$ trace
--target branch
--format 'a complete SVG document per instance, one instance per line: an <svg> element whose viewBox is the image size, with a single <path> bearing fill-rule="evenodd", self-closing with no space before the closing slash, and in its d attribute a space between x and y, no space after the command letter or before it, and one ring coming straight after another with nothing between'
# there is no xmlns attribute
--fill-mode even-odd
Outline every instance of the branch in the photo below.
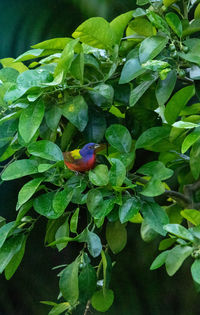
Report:
<svg viewBox="0 0 200 315"><path fill-rule="evenodd" d="M176 191L168 190L164 190L166 191L162 194L172 198L173 199L179 204L185 208L185 207L189 207L188 206L191 202L190 198L189 198L183 194Z"/></svg>
<svg viewBox="0 0 200 315"><path fill-rule="evenodd" d="M83 315L87 315L88 311L89 313L90 307L90 300L87 301L89 302L87 302L85 310Z"/></svg>

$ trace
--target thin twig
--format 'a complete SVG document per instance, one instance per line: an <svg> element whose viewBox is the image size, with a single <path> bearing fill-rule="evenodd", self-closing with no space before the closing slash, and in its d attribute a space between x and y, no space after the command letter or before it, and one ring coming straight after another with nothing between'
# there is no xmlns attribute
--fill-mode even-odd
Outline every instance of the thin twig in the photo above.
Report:
<svg viewBox="0 0 200 315"><path fill-rule="evenodd" d="M84 315L87 315L88 311L89 313L90 307L90 302L91 304L90 300L88 300L86 306L84 313Z"/></svg>

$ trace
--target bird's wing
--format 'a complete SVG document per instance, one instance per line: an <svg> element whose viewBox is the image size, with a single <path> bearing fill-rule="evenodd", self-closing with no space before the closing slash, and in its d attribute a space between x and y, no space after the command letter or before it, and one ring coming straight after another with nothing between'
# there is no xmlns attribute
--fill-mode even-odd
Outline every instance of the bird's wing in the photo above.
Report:
<svg viewBox="0 0 200 315"><path fill-rule="evenodd" d="M63 153L64 159L67 162L71 163L75 163L79 162L82 158L81 154L78 152L81 150L76 149L78 150L74 150L69 152L65 152Z"/></svg>

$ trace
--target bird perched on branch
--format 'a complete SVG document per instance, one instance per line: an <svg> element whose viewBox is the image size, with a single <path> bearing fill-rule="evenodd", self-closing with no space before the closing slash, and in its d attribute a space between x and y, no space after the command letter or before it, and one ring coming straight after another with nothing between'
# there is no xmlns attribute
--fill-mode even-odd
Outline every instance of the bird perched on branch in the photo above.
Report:
<svg viewBox="0 0 200 315"><path fill-rule="evenodd" d="M105 146L93 143L88 143L81 149L77 149L72 151L66 152L63 153L64 159L64 161L66 165L70 170L78 172L84 172L94 168L96 160L96 152L100 150Z"/></svg>

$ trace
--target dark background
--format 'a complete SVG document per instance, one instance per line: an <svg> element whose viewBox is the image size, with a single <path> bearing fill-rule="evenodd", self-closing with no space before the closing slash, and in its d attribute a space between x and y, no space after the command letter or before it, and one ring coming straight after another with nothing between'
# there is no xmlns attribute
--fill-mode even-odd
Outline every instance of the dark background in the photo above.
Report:
<svg viewBox="0 0 200 315"><path fill-rule="evenodd" d="M111 315L176 315L198 315L200 306L199 297L194 288L189 269L189 259L173 278L168 277L164 269L151 272L149 267L157 253L157 241L149 244L141 241L139 226L134 224L128 224L128 243L125 249L115 257L116 263L112 276L111 287L115 293L115 301L112 307L106 314ZM128 0L74 0L70 1L64 0L33 0L0 0L0 58L9 57L15 57L29 49L30 45L50 38L70 36L74 29L87 18L94 16L103 16L110 21L118 15L134 8L136 1ZM45 220L41 220L33 231L28 241L24 258L21 265L11 281L5 281L3 274L0 279L0 315L48 315L48 307L39 303L42 299L55 301L58 294L58 284L57 271L50 269L54 266L71 262L76 254L76 246L72 244L60 253L53 249L44 247ZM0 186L0 215L14 221L16 215L15 208L18 191L24 182L15 181L7 182ZM79 315L83 314L82 309L77 309L76 314ZM101 314L93 310L92 314Z"/></svg>

